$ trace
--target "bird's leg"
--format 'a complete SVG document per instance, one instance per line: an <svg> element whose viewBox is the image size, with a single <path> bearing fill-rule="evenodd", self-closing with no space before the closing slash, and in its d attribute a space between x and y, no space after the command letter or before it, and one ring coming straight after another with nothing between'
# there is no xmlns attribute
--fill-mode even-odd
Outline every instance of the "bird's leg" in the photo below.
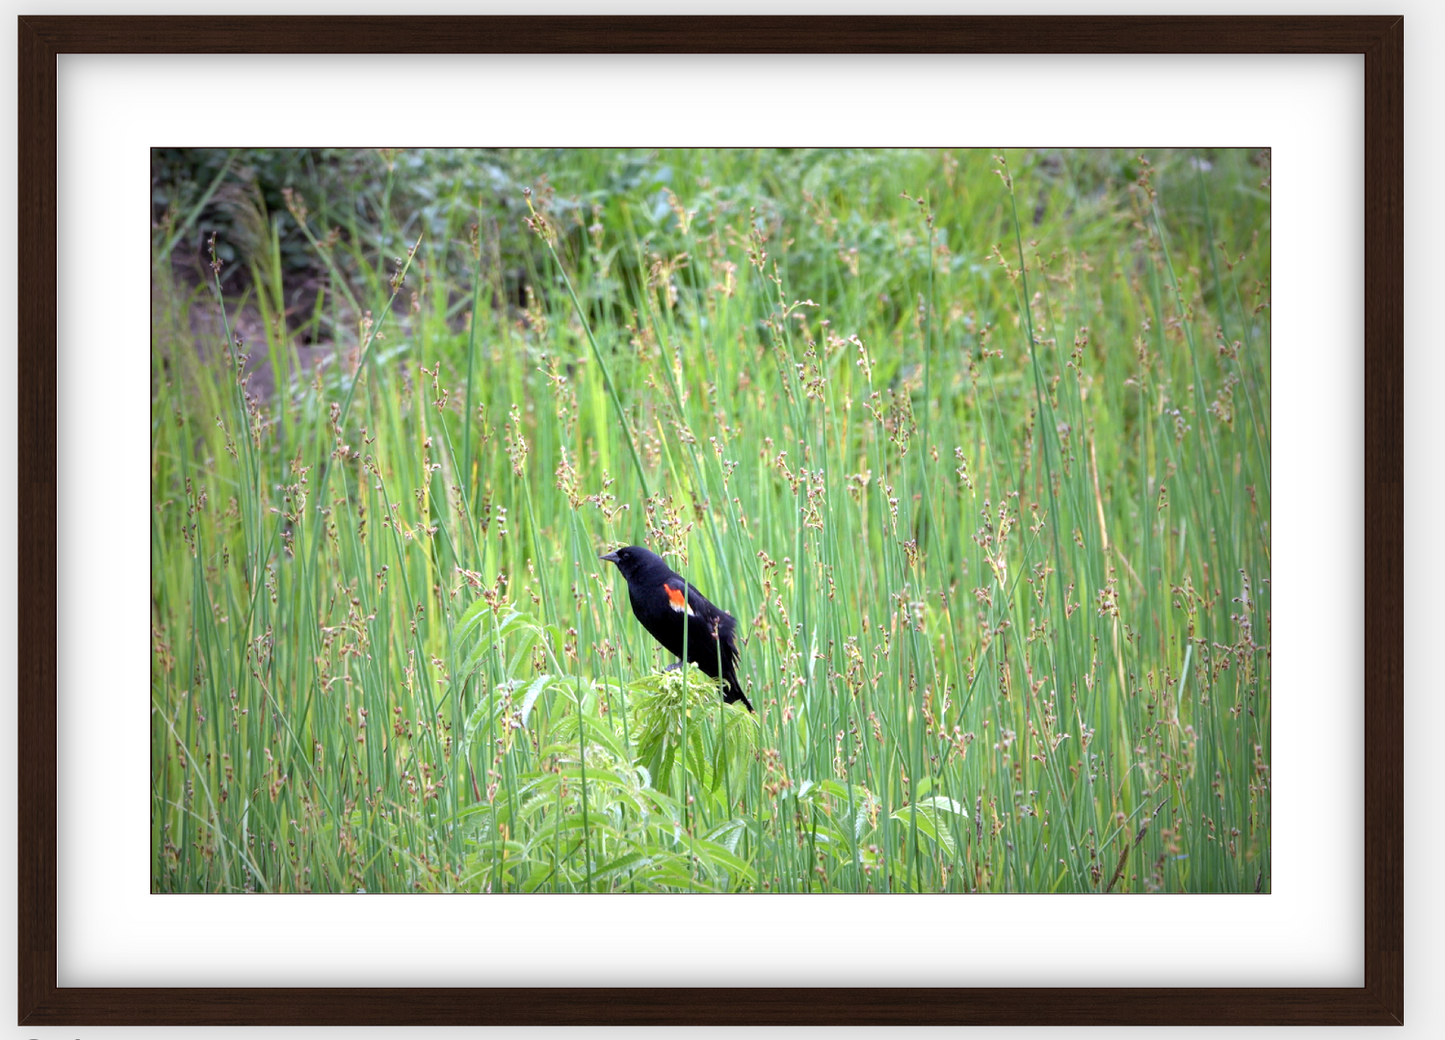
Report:
<svg viewBox="0 0 1445 1040"><path fill-rule="evenodd" d="M683 666L683 662L680 659L665 667L664 671L670 671L678 669Z"/></svg>

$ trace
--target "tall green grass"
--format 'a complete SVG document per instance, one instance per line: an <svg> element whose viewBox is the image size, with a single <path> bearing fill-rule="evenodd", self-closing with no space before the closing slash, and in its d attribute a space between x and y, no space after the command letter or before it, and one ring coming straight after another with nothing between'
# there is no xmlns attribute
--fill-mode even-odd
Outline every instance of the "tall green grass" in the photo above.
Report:
<svg viewBox="0 0 1445 1040"><path fill-rule="evenodd" d="M1269 892L1270 886L1270 360L1268 159L1248 153L713 151L634 153L595 151L512 154L528 185L499 204L466 178L431 183L426 219L394 202L426 156L375 155L376 199L289 195L285 213L255 201L240 282L209 266L189 282L170 261L175 225L157 229L153 394L152 887L157 891ZM730 706L697 670L661 672L668 660L632 616L622 580L597 554L627 542L648 544L739 620L743 682L758 714ZM302 231L320 294L290 320L281 239Z"/></svg>

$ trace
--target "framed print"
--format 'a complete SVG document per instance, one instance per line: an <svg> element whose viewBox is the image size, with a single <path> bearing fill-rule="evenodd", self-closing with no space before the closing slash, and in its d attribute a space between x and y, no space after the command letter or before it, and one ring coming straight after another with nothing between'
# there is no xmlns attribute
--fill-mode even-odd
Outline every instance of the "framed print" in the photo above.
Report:
<svg viewBox="0 0 1445 1040"><path fill-rule="evenodd" d="M1402 1017L1401 608L1402 30L1398 18L297 18L21 18L20 619L20 1016L22 1024L1386 1024ZM326 125L220 118L216 100L244 82L265 113L303 98L327 108ZM92 274L87 241L138 242L142 212L151 262ZM1355 798L1362 808L1332 856L1299 851ZM1309 564L1364 540L1362 589ZM1142 143L1090 121L1100 109L1129 112ZM102 586L114 623L77 626ZM1177 945L1209 950L1213 971L1185 969ZM1301 914L1320 931L1287 948Z"/></svg>

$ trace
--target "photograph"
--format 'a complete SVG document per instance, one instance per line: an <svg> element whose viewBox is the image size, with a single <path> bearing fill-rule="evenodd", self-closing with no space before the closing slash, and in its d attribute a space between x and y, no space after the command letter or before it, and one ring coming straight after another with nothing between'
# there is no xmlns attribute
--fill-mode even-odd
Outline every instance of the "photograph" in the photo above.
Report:
<svg viewBox="0 0 1445 1040"><path fill-rule="evenodd" d="M151 148L150 891L164 893L1271 894L1271 149L1239 147L755 148Z"/></svg>

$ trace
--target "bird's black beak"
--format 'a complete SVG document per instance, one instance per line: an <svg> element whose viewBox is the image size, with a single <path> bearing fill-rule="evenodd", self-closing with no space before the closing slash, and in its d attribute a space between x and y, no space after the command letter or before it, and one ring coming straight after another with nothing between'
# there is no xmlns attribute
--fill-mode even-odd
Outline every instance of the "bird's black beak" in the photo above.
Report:
<svg viewBox="0 0 1445 1040"><path fill-rule="evenodd" d="M618 565L619 562L619 557L616 551L600 555L599 559L608 561Z"/></svg>

